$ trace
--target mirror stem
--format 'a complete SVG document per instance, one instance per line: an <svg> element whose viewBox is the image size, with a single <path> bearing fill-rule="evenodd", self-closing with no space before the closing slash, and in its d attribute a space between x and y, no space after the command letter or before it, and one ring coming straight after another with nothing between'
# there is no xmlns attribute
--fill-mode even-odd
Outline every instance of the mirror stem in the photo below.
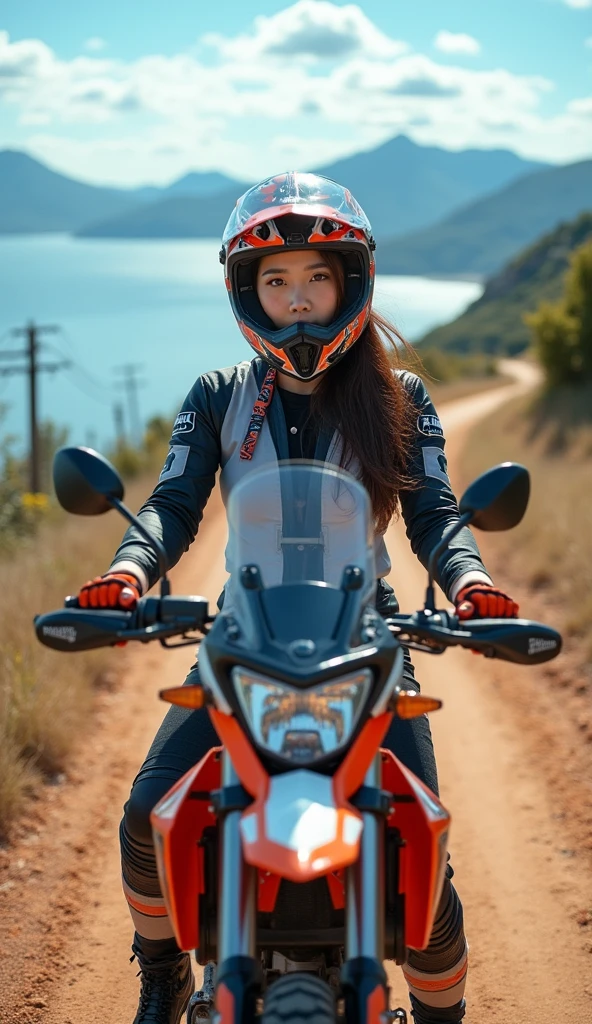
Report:
<svg viewBox="0 0 592 1024"><path fill-rule="evenodd" d="M459 533L462 528L469 524L473 517L473 512L467 511L461 515L458 521L446 530L441 540L432 550L429 557L428 568L428 583L425 596L424 611L435 612L435 602L434 581L440 556L446 550L449 545L451 540Z"/></svg>
<svg viewBox="0 0 592 1024"><path fill-rule="evenodd" d="M142 536L150 545L156 553L158 562L158 567L160 579L160 590L161 596L167 596L170 592L170 583L166 575L167 558L165 550L161 542L156 538L151 535L138 518L125 505L121 500L113 496L108 496L108 500L113 507L117 509L128 522L135 527Z"/></svg>

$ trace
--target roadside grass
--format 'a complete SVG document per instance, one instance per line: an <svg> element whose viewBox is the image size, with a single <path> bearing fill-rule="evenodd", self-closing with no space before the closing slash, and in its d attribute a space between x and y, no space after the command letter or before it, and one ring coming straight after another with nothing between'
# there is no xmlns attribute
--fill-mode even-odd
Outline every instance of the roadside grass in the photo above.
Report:
<svg viewBox="0 0 592 1024"><path fill-rule="evenodd" d="M537 393L510 403L487 419L471 435L466 446L464 462L467 478L464 483L495 463L510 460L523 463L530 470L532 489L529 507L522 523L509 533L496 538L496 546L510 578L523 580L531 590L551 599L565 619L560 625L565 634L576 639L586 662L592 664L592 386L584 386Z"/></svg>
<svg viewBox="0 0 592 1024"><path fill-rule="evenodd" d="M73 517L53 507L35 535L25 539L19 547L1 558L0 612L3 629L0 638L0 837L7 838L12 824L23 811L27 798L37 793L44 780L50 780L65 770L70 752L89 727L96 690L114 684L116 660L111 648L77 654L62 654L43 647L36 639L33 627L33 615L62 607L65 595L75 592L85 580L105 571L125 529L124 520L114 512L97 519ZM153 476L140 478L129 487L126 499L131 508L137 508L152 488Z"/></svg>
<svg viewBox="0 0 592 1024"><path fill-rule="evenodd" d="M501 373L492 376L465 378L448 382L443 382L424 377L424 382L436 409L443 403L482 393L512 383L514 379Z"/></svg>

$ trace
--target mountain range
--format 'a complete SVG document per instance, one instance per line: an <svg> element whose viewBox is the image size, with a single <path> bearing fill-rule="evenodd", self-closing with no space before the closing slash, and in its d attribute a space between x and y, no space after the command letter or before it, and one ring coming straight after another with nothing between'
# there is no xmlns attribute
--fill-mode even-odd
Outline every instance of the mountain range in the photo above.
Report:
<svg viewBox="0 0 592 1024"><path fill-rule="evenodd" d="M508 259L562 222L574 218L592 207L592 159L558 167L527 161L508 151L467 150L456 152L416 144L404 136L398 136L370 152L362 152L320 168L319 172L348 186L369 215L378 242L377 263L379 273L461 277L490 275L500 269ZM0 152L0 233L68 232L86 238L141 238L146 239L220 237L231 208L250 183L216 172L191 172L165 187L149 186L128 190L93 187L56 173L24 153L5 151Z"/></svg>
<svg viewBox="0 0 592 1024"><path fill-rule="evenodd" d="M0 233L55 231L70 231L88 237L218 237L237 198L250 184L218 173L192 172L165 188L149 186L133 190L99 188L77 182L48 168L22 152L0 151ZM458 152L417 145L405 136L398 136L379 147L321 167L318 171L348 186L369 215L376 236L381 239L421 229L447 216L455 209L545 165L523 159L506 150L466 150Z"/></svg>
<svg viewBox="0 0 592 1024"><path fill-rule="evenodd" d="M520 178L492 194L458 210L442 221L424 230L389 241L380 248L380 273L444 276L472 274L488 275L497 270L520 250L559 225L592 208L592 159L572 164L544 169Z"/></svg>

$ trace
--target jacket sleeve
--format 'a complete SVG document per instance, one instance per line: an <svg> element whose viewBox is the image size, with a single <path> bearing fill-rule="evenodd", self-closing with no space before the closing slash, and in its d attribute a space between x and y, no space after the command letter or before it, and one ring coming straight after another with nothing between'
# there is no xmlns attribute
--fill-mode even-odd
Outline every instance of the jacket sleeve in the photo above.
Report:
<svg viewBox="0 0 592 1024"><path fill-rule="evenodd" d="M156 487L138 513L140 520L150 533L161 541L167 554L167 568L173 567L194 540L220 464L220 432L232 390L233 381L228 371L217 371L198 378L184 402L174 424L169 450ZM130 568L137 567L141 578L151 587L158 578L157 555L132 525L126 532L113 560L111 568L125 564Z"/></svg>
<svg viewBox="0 0 592 1024"><path fill-rule="evenodd" d="M416 428L410 470L418 485L401 493L400 498L402 514L412 549L426 569L431 551L441 539L447 528L459 520L458 506L448 478L444 436L441 424L423 381L415 374L404 372L400 376L417 412ZM465 527L452 541L439 560L436 580L449 599L455 582L467 573L475 572L487 575L471 530Z"/></svg>

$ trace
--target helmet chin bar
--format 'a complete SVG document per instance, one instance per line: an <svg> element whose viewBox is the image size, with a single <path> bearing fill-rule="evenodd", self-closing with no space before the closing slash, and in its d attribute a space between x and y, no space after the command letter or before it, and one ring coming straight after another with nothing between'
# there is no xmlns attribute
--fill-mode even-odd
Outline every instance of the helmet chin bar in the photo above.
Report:
<svg viewBox="0 0 592 1024"><path fill-rule="evenodd" d="M322 345L318 342L310 340L305 336L301 336L293 342L286 346L285 351L296 371L299 379L307 380L313 377L322 352ZM289 372L284 369L284 372Z"/></svg>

